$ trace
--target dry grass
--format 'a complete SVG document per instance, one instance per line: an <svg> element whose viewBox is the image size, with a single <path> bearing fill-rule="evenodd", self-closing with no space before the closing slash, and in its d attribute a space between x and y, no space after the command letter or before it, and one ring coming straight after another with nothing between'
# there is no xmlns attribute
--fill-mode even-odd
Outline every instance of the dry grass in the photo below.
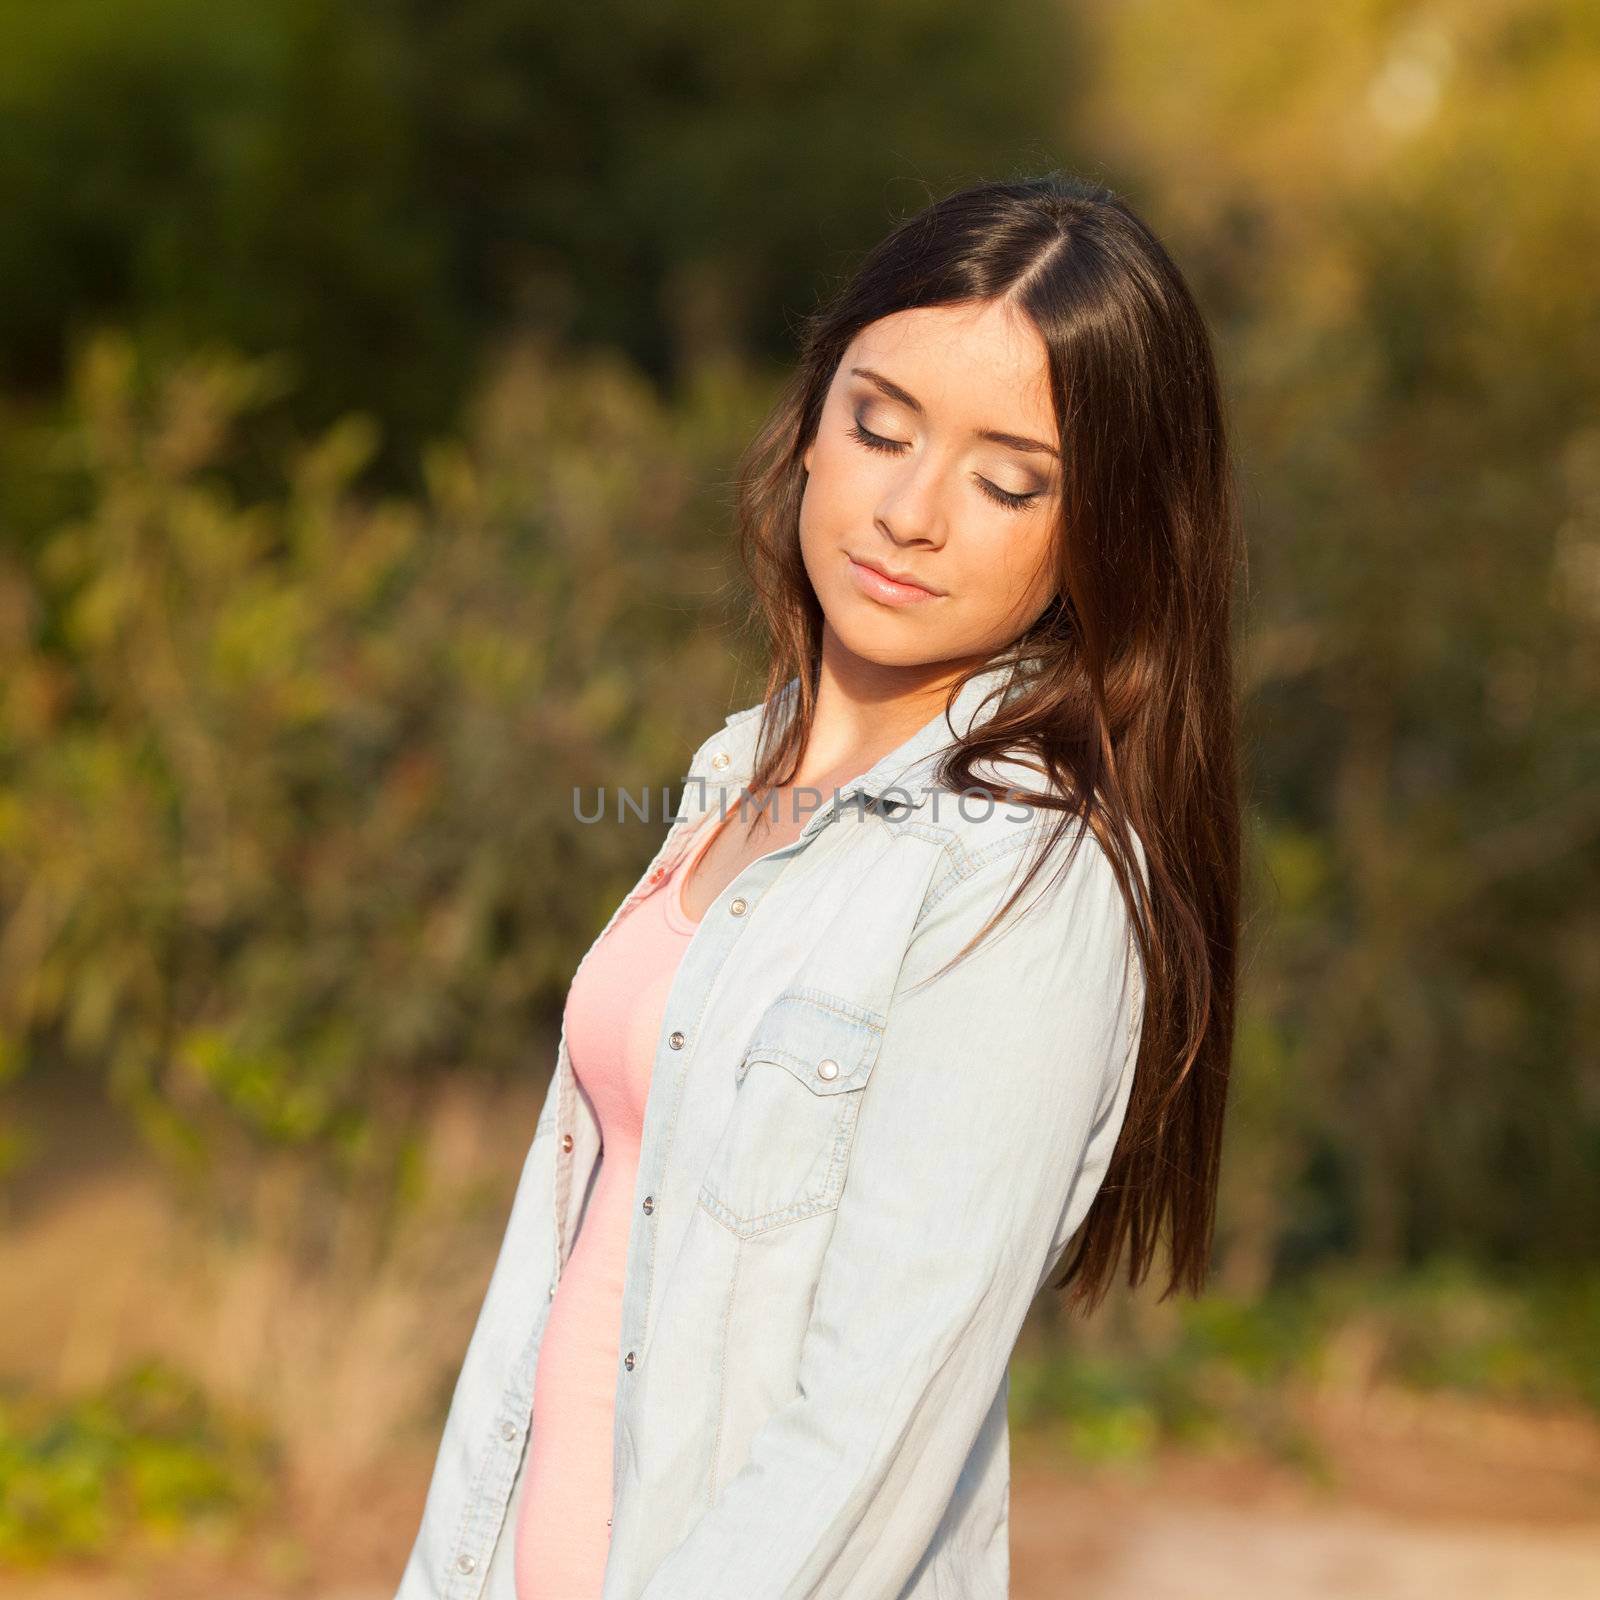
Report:
<svg viewBox="0 0 1600 1600"><path fill-rule="evenodd" d="M334 1540L395 1468L396 1450L434 1438L483 1293L542 1092L529 1086L494 1094L464 1081L442 1089L427 1122L419 1183L401 1226L383 1243L357 1207L309 1217L326 1200L294 1161L263 1162L233 1186L249 1225L223 1228L179 1203L170 1184L126 1142L99 1128L96 1159L34 1188L0 1238L0 1270L12 1309L0 1323L0 1379L36 1393L70 1395L98 1389L142 1359L155 1358L192 1377L221 1409L261 1417L281 1447L283 1520L310 1549ZM315 1265L308 1265L304 1240L314 1231L321 1238ZM47 1149L68 1132L44 1116Z"/></svg>

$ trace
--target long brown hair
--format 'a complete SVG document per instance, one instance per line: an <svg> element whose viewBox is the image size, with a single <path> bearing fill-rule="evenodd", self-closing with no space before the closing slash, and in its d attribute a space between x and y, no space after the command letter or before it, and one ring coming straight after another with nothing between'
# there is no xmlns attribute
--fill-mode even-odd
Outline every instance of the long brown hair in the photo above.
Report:
<svg viewBox="0 0 1600 1600"><path fill-rule="evenodd" d="M1147 1276L1163 1223L1170 1233L1171 1276L1162 1294L1202 1292L1209 1267L1235 1010L1240 864L1236 683L1233 669L1232 586L1246 565L1216 369L1204 319L1168 252L1121 198L1111 191L1056 172L1027 180L981 184L950 195L897 225L804 327L800 360L783 395L740 463L737 481L739 545L771 647L754 789L790 780L811 730L823 617L801 559L798 531L804 464L837 365L859 330L906 308L1010 298L1043 336L1065 471L1055 550L1057 596L1036 623L1002 653L1025 664L1027 686L953 746L938 781L957 792L988 787L972 767L998 756L1027 751L1058 787L1026 800L1065 813L1001 914L1019 897L1055 844L1080 815L1107 853L1128 908L1147 985L1142 1039L1125 1121L1105 1179L1053 1286L1086 1311L1106 1293L1126 1242L1130 1286ZM767 725L780 687L797 676L800 696L783 726ZM1132 828L1143 848L1147 887L1128 839Z"/></svg>

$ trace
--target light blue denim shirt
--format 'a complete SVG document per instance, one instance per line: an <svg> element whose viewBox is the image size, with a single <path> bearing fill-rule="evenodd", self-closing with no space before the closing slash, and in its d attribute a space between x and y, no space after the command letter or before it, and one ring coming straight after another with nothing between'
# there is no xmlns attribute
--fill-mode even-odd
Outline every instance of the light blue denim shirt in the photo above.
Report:
<svg viewBox="0 0 1600 1600"><path fill-rule="evenodd" d="M669 992L647 1099L626 1261L613 1434L614 1518L602 1600L996 1600L1008 1592L1007 1365L1030 1303L1056 1267L1102 1181L1127 1105L1142 1022L1144 985L1130 926L1107 856L1090 833L1060 882L1052 882L1077 824L1005 921L947 974L918 986L960 950L1007 898L1053 812L936 790L929 780L952 735L941 713L861 776L827 797L796 839L746 866L703 914ZM452 1397L420 1527L395 1600L512 1600L513 1491L521 1480L540 1338L598 1166L599 1130L577 1090L563 1032L498 1259ZM735 713L693 756L677 815L656 856L606 927L656 890L707 808L732 808L753 767L760 704ZM1000 664L977 676L957 697L950 724L963 731L1012 669ZM1040 775L1009 760L978 769L1001 783L1037 789Z"/></svg>

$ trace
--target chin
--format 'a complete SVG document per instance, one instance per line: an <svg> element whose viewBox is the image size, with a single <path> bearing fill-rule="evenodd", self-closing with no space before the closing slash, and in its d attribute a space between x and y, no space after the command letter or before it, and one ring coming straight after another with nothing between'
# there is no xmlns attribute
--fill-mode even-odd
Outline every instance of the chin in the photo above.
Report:
<svg viewBox="0 0 1600 1600"><path fill-rule="evenodd" d="M892 615L886 619L862 616L857 606L846 600L845 605L823 610L827 625L843 648L852 656L868 664L885 668L920 667L945 659L958 651L945 648L945 641L930 637L925 629L893 625L898 619Z"/></svg>

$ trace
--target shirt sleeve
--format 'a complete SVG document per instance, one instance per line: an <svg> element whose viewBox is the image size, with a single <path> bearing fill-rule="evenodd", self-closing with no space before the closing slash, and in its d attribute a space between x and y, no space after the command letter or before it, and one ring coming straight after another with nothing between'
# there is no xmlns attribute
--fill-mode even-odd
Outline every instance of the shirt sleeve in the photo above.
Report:
<svg viewBox="0 0 1600 1600"><path fill-rule="evenodd" d="M928 1546L1001 1383L1030 1303L1099 1185L1122 1119L1142 988L1131 954L1129 924L1109 861L1093 835L1084 836L1063 875L1059 858L1077 833L1074 824L1004 921L947 973L914 988L950 960L1011 895L1020 851L1011 847L940 890L910 945L856 1128L851 1161L800 1353L797 1392L756 1430L747 1460L647 1582L639 1600L896 1600Z"/></svg>

